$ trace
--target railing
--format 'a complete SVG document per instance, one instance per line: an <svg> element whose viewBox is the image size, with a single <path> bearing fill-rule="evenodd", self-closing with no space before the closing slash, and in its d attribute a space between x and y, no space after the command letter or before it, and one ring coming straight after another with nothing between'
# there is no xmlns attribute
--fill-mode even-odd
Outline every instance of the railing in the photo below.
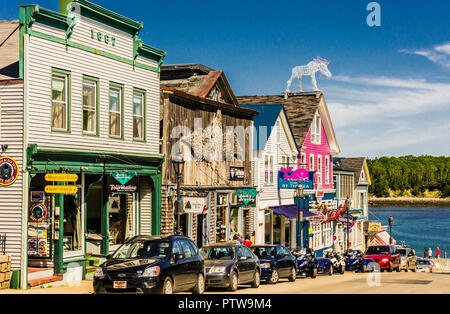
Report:
<svg viewBox="0 0 450 314"><path fill-rule="evenodd" d="M433 266L433 272L446 273L450 273L450 259L438 258L440 259L431 259Z"/></svg>
<svg viewBox="0 0 450 314"><path fill-rule="evenodd" d="M2 255L5 255L6 254L6 233L2 234L0 234L0 253L1 251Z"/></svg>

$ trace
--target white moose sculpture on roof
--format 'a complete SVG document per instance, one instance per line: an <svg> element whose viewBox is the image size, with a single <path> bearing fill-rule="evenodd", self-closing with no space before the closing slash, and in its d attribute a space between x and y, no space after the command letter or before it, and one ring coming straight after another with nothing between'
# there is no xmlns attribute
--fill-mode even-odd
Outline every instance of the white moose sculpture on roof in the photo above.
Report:
<svg viewBox="0 0 450 314"><path fill-rule="evenodd" d="M290 78L287 82L287 87L286 92L290 92L289 91L292 81L297 77L299 82L300 91L303 91L301 82L302 76L306 75L311 76L311 80L315 91L318 91L317 84L315 76L315 73L319 71L322 74L329 78L333 76L332 75L328 68L329 61L320 57L317 57L310 62L306 65L302 66L297 66L292 69L292 74Z"/></svg>

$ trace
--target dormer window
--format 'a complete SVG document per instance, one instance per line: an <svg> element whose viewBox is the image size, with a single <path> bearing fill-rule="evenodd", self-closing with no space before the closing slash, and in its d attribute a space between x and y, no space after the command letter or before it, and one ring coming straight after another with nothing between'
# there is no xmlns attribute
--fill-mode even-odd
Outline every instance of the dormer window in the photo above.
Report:
<svg viewBox="0 0 450 314"><path fill-rule="evenodd" d="M315 115L313 121L311 129L311 142L315 144L321 144L321 119L319 115Z"/></svg>

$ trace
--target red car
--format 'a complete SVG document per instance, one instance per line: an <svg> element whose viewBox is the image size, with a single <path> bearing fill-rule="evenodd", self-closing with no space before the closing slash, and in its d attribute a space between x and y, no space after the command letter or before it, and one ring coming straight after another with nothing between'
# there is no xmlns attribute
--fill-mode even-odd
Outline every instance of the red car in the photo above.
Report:
<svg viewBox="0 0 450 314"><path fill-rule="evenodd" d="M394 269L400 273L401 256L394 245L380 245L376 246L372 246L368 247L365 253L364 258L372 258L375 262L379 264L381 271L387 270L388 272L392 272Z"/></svg>

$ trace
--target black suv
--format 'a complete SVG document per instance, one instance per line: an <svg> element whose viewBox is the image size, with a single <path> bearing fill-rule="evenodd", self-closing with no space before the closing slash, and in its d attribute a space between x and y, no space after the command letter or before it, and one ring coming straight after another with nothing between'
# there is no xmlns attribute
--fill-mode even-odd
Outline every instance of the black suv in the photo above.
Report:
<svg viewBox="0 0 450 314"><path fill-rule="evenodd" d="M168 237L137 236L127 241L97 269L94 275L94 293L159 293L168 294L181 291L191 291L198 294L204 293L205 287L205 271L204 262L197 247L192 240L186 237L173 235Z"/></svg>

